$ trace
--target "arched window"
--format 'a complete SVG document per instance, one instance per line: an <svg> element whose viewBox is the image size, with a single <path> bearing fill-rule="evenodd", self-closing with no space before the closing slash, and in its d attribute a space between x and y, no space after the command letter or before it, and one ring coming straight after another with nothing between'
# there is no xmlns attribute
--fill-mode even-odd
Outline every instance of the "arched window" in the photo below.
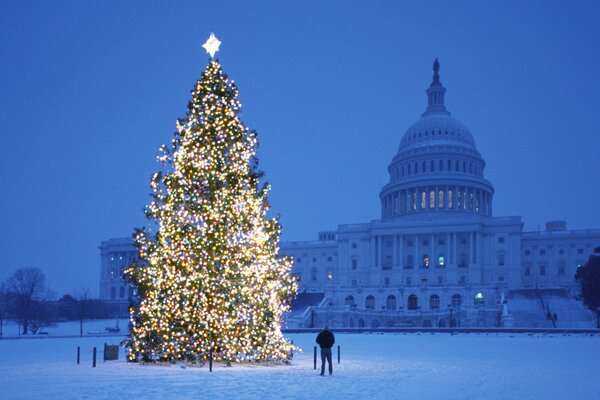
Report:
<svg viewBox="0 0 600 400"><path fill-rule="evenodd" d="M431 190L430 192L429 205L430 208L435 208L435 190Z"/></svg>
<svg viewBox="0 0 600 400"><path fill-rule="evenodd" d="M389 295L386 300L386 310L396 310L396 297L393 295Z"/></svg>
<svg viewBox="0 0 600 400"><path fill-rule="evenodd" d="M418 308L418 299L416 295L412 294L408 296L408 299L407 304L408 310L417 310Z"/></svg>
<svg viewBox="0 0 600 400"><path fill-rule="evenodd" d="M421 209L425 209L426 207L427 196L427 192L425 191L421 191Z"/></svg>
<svg viewBox="0 0 600 400"><path fill-rule="evenodd" d="M111 287L110 296L110 298L114 300L116 297L116 289L115 287Z"/></svg>
<svg viewBox="0 0 600 400"><path fill-rule="evenodd" d="M453 191L450 189L448 192L448 208L453 208Z"/></svg>
<svg viewBox="0 0 600 400"><path fill-rule="evenodd" d="M466 267L468 266L467 259L467 254L465 253L461 253L459 257L459 267Z"/></svg>
<svg viewBox="0 0 600 400"><path fill-rule="evenodd" d="M318 280L317 279L317 269L318 268L314 267L311 270L311 279L314 281Z"/></svg>
<svg viewBox="0 0 600 400"><path fill-rule="evenodd" d="M477 305L481 305L485 304L485 300L484 296L482 292L479 292L475 295L474 300L474 304Z"/></svg>
<svg viewBox="0 0 600 400"><path fill-rule="evenodd" d="M355 307L355 300L353 296L349 295L345 298L345 304L346 306L351 308Z"/></svg>
<svg viewBox="0 0 600 400"><path fill-rule="evenodd" d="M438 207L439 209L443 209L444 207L444 192L443 190L439 190L438 195Z"/></svg>
<svg viewBox="0 0 600 400"><path fill-rule="evenodd" d="M426 254L424 254L422 260L422 268L429 268L430 264L430 260L428 255Z"/></svg>
<svg viewBox="0 0 600 400"><path fill-rule="evenodd" d="M374 310L375 308L375 298L371 295L370 295L366 297L365 304L365 308L367 309Z"/></svg>
<svg viewBox="0 0 600 400"><path fill-rule="evenodd" d="M432 294L430 297L429 306L431 310L436 310L440 308L440 299L438 295L436 294Z"/></svg>
<svg viewBox="0 0 600 400"><path fill-rule="evenodd" d="M454 294L451 299L451 301L452 307L457 308L461 307L462 303L462 296L459 294Z"/></svg>
<svg viewBox="0 0 600 400"><path fill-rule="evenodd" d="M392 257L390 256L386 256L384 263L382 267L382 269L387 270L392 269Z"/></svg>

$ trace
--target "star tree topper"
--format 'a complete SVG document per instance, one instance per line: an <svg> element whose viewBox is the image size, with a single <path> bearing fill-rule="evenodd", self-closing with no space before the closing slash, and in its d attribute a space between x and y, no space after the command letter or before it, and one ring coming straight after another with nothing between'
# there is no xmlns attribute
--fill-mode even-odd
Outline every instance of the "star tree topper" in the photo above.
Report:
<svg viewBox="0 0 600 400"><path fill-rule="evenodd" d="M203 46L206 50L208 54L210 54L211 58L214 58L214 54L219 50L219 47L221 43L212 31L208 39L203 45Z"/></svg>

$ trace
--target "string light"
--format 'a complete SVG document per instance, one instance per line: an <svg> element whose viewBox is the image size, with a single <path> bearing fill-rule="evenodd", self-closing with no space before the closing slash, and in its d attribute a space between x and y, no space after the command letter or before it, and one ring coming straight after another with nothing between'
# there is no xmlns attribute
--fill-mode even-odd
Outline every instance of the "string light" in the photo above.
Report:
<svg viewBox="0 0 600 400"><path fill-rule="evenodd" d="M283 337L280 329L283 315L289 308L289 303L296 293L296 282L291 273L292 259L278 256L281 228L277 220L267 218L269 185L260 187L256 160L257 134L244 126L238 116L241 106L237 98L238 90L233 81L229 81L217 61L211 60L193 90L186 118L177 122L172 147L162 146L158 158L166 169L152 176L150 184L154 200L145 208L146 216L158 224L158 233L152 236L144 229L136 231L134 238L143 263L130 266L126 271L126 277L137 288L140 304L131 307L131 328L128 357L130 361L174 361L205 362L211 350L216 359L225 361L286 360L293 346Z"/></svg>

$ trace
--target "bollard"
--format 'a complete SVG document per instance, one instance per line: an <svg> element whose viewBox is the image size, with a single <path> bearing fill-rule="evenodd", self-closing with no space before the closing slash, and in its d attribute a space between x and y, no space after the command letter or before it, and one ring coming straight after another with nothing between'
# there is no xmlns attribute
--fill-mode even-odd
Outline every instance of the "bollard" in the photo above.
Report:
<svg viewBox="0 0 600 400"><path fill-rule="evenodd" d="M209 351L209 372L212 372L213 358L213 353L211 348Z"/></svg>
<svg viewBox="0 0 600 400"><path fill-rule="evenodd" d="M317 348L318 347L314 346L314 368L316 371L317 367Z"/></svg>
<svg viewBox="0 0 600 400"><path fill-rule="evenodd" d="M337 348L337 354L338 364L340 364L340 345L338 345Z"/></svg>
<svg viewBox="0 0 600 400"><path fill-rule="evenodd" d="M97 350L95 346L93 349L93 366L95 369L96 365Z"/></svg>
<svg viewBox="0 0 600 400"><path fill-rule="evenodd" d="M77 365L81 364L80 363L80 346L78 346L77 349Z"/></svg>

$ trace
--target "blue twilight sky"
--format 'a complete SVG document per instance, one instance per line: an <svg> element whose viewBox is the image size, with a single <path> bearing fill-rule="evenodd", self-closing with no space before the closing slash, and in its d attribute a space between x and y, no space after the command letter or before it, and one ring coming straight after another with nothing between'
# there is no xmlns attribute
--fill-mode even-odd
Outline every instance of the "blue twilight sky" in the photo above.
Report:
<svg viewBox="0 0 600 400"><path fill-rule="evenodd" d="M426 104L425 91L431 81L433 59L439 57L448 110L470 128L486 164L485 176L495 185L494 216L521 215L527 230L535 230L551 219L567 219L568 228L600 228L600 72L600 2L596 1L134 1L78 1L4 1L0 3L0 172L2 176L0 262L0 282L17 268L36 265L46 272L49 285L60 295L84 287L98 293L100 241L110 238L130 236L134 227L146 224L142 210L149 199L149 176L160 167L156 160L158 146L171 140L176 118L185 116L190 91L209 59L201 45L213 30L223 43L218 56L224 69L239 85L244 122L259 133L261 166L273 188L270 200L284 227L283 240L314 240L319 230L335 229L339 223L367 222L380 216L379 191L388 179L386 170L407 127L421 116Z"/></svg>

